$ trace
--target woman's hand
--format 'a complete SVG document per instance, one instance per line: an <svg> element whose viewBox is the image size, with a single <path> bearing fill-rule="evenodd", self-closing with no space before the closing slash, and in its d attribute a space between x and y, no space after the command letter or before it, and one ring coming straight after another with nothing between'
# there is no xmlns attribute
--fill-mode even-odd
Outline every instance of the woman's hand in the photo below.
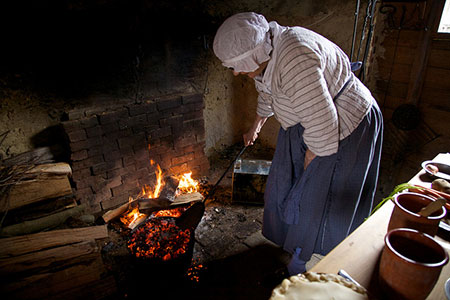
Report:
<svg viewBox="0 0 450 300"><path fill-rule="evenodd" d="M258 134L263 126L267 119L267 117L262 117L258 115L257 115L254 122L252 127L250 128L248 132L243 135L244 145L246 146L253 145L257 138L258 138Z"/></svg>
<svg viewBox="0 0 450 300"><path fill-rule="evenodd" d="M308 149L307 149L305 153L304 166L304 170L306 170L306 169L311 162L316 156L313 152Z"/></svg>
<svg viewBox="0 0 450 300"><path fill-rule="evenodd" d="M255 131L254 128L253 128L248 131L248 132L243 135L244 145L246 146L253 145L255 141L258 137L258 132Z"/></svg>

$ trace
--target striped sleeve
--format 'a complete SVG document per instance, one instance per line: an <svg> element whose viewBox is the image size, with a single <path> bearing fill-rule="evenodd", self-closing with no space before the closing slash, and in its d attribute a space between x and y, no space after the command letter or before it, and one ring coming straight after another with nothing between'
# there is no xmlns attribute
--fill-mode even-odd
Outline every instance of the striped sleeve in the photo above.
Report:
<svg viewBox="0 0 450 300"><path fill-rule="evenodd" d="M278 67L280 71L280 87L291 103L287 105L290 109L286 113L286 119L291 114L295 114L301 125L305 128L303 136L305 143L312 152L319 156L325 156L333 154L337 152L339 143L339 132L338 115L328 88L323 74L324 64L321 60L320 55L310 48L300 44L296 38L291 36L280 45L280 51L278 63Z"/></svg>
<svg viewBox="0 0 450 300"><path fill-rule="evenodd" d="M264 92L259 92L257 104L257 109L256 111L259 116L264 117L270 117L274 114L272 108L271 104L272 102L270 98L272 96L262 93Z"/></svg>

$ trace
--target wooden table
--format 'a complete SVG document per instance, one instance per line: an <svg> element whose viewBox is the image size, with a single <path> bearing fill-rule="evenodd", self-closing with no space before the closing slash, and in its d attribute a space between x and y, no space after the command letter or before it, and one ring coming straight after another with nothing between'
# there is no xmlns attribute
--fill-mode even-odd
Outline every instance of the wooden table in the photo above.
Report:
<svg viewBox="0 0 450 300"><path fill-rule="evenodd" d="M359 227L313 267L310 271L315 272L333 273L337 274L340 269L344 270L357 281L375 295L382 299L378 285L378 267L381 254L384 244L384 238L387 232L387 228L394 205L392 201L388 201ZM450 262L442 270L438 281L427 299L446 299L444 289L444 285L447 279L450 278ZM411 179L408 183L420 185L426 187L431 187L432 178L422 170ZM450 164L450 153L436 155L433 161ZM450 253L450 242L436 235L435 239Z"/></svg>

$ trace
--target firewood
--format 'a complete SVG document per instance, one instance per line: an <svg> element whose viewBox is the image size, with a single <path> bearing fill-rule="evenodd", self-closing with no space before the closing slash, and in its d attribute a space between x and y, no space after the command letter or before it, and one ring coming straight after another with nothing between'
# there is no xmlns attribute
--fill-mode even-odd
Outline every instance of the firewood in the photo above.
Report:
<svg viewBox="0 0 450 300"><path fill-rule="evenodd" d="M134 200L132 202L128 202L114 209L112 209L106 212L102 217L105 223L107 223L122 215L123 214L129 209L130 205Z"/></svg>
<svg viewBox="0 0 450 300"><path fill-rule="evenodd" d="M132 230L139 226L141 224L147 219L147 215L145 214L137 218L128 225L128 228Z"/></svg>
<svg viewBox="0 0 450 300"><path fill-rule="evenodd" d="M140 211L148 209L167 209L173 206L203 200L203 196L197 192L192 193L182 194L175 197L174 201L170 201L166 199L159 197L161 198L154 199L140 198L136 200L139 206Z"/></svg>
<svg viewBox="0 0 450 300"><path fill-rule="evenodd" d="M12 211L7 213L5 220L2 224L3 227L22 222L26 221L40 218L54 214L65 210L71 208L78 206L77 202L74 195L70 195L61 197L46 199L32 204L21 207Z"/></svg>
<svg viewBox="0 0 450 300"><path fill-rule="evenodd" d="M178 186L179 180L172 176L168 176L164 179L165 183L160 194L159 198L147 198L139 197L128 202L114 209L112 209L105 213L102 217L105 223L107 223L122 215L134 205L139 205L139 209L149 210L153 210L153 211L157 208L161 209L169 205L175 200L176 191ZM143 206L141 209L141 202Z"/></svg>
<svg viewBox="0 0 450 300"><path fill-rule="evenodd" d="M85 283L81 286L77 286L63 291L59 291L55 297L45 297L46 300L73 299L112 299L121 298L116 295L118 295L117 284L113 275L109 275L105 276L107 273L102 273L100 279Z"/></svg>
<svg viewBox="0 0 450 300"><path fill-rule="evenodd" d="M192 192L194 193L181 194L176 197L174 203L173 201L172 205L177 205L184 204L197 201L200 201L204 199L203 195L198 192Z"/></svg>
<svg viewBox="0 0 450 300"><path fill-rule="evenodd" d="M0 249L0 259L3 258L17 256L38 251L49 248L71 244L94 239L102 239L108 237L107 225L103 225L99 226L94 226L79 228L55 230L51 231L0 239L1 246Z"/></svg>
<svg viewBox="0 0 450 300"><path fill-rule="evenodd" d="M175 198L179 182L179 180L173 176L166 176L164 179L164 185L159 196L159 198L166 199L173 202Z"/></svg>
<svg viewBox="0 0 450 300"><path fill-rule="evenodd" d="M92 254L84 256L84 260L77 263L67 265L63 268L49 269L44 272L18 279L13 282L3 281L0 282L0 288L7 299L50 299L59 298L60 294L71 295L64 299L76 299L78 295L70 293L75 289L83 288L90 283L99 282L103 273L107 272L106 271L99 253L92 253Z"/></svg>
<svg viewBox="0 0 450 300"><path fill-rule="evenodd" d="M10 275L16 273L22 273L24 272L31 273L40 269L49 267L61 264L65 261L86 255L91 253L98 252L99 248L95 242L95 239L90 241L77 243L30 253L12 257L0 259L0 277Z"/></svg>
<svg viewBox="0 0 450 300"><path fill-rule="evenodd" d="M199 192L195 192L193 193L183 194L176 196L173 202L163 198L141 198L135 199L130 202L124 204L115 209L110 210L102 216L103 220L107 223L116 218L122 215L134 205L138 205L141 213L149 214L157 210L166 209L170 208L172 206L203 200L204 198Z"/></svg>
<svg viewBox="0 0 450 300"><path fill-rule="evenodd" d="M43 177L48 176L48 177L60 175L64 175L71 176L72 172L72 170L69 164L59 162L61 163L52 163L37 165L31 169L25 172L28 173L26 174L41 176Z"/></svg>
<svg viewBox="0 0 450 300"><path fill-rule="evenodd" d="M164 198L158 198L154 199L150 198L151 199L145 198L140 198L136 200L136 202L139 206L139 210L142 212L146 210L153 209L157 209L155 210L162 209L167 209L174 202Z"/></svg>
<svg viewBox="0 0 450 300"><path fill-rule="evenodd" d="M11 158L6 159L1 161L0 165L9 166L29 164L36 164L40 163L40 164L49 162L54 160L54 156L51 149L48 147L40 147L30 151L19 154Z"/></svg>
<svg viewBox="0 0 450 300"><path fill-rule="evenodd" d="M35 220L27 221L20 223L4 227L0 231L0 236L3 237L20 235L34 233L46 229L53 228L63 223L70 217L79 215L83 212L85 208L84 204L72 208L41 218Z"/></svg>
<svg viewBox="0 0 450 300"><path fill-rule="evenodd" d="M9 177L5 178L1 185L8 188L8 193L3 199L3 203L0 203L0 212L7 211L33 203L47 199L65 196L72 194L72 189L68 178L71 174L71 169L69 165L65 163L56 163L52 164L39 165L31 167L14 168L9 171ZM21 174L14 174L19 172Z"/></svg>

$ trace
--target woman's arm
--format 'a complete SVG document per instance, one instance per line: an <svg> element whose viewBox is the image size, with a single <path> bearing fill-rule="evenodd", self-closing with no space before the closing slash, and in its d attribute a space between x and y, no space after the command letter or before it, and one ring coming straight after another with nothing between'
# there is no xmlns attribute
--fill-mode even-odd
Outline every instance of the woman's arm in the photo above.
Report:
<svg viewBox="0 0 450 300"><path fill-rule="evenodd" d="M305 153L304 166L305 171L306 169L311 162L316 156L311 150L307 149Z"/></svg>
<svg viewBox="0 0 450 300"><path fill-rule="evenodd" d="M266 121L269 117L263 117L256 114L256 117L254 122L252 126L247 133L246 132L243 136L245 146L253 145L255 141L258 137L258 134Z"/></svg>

